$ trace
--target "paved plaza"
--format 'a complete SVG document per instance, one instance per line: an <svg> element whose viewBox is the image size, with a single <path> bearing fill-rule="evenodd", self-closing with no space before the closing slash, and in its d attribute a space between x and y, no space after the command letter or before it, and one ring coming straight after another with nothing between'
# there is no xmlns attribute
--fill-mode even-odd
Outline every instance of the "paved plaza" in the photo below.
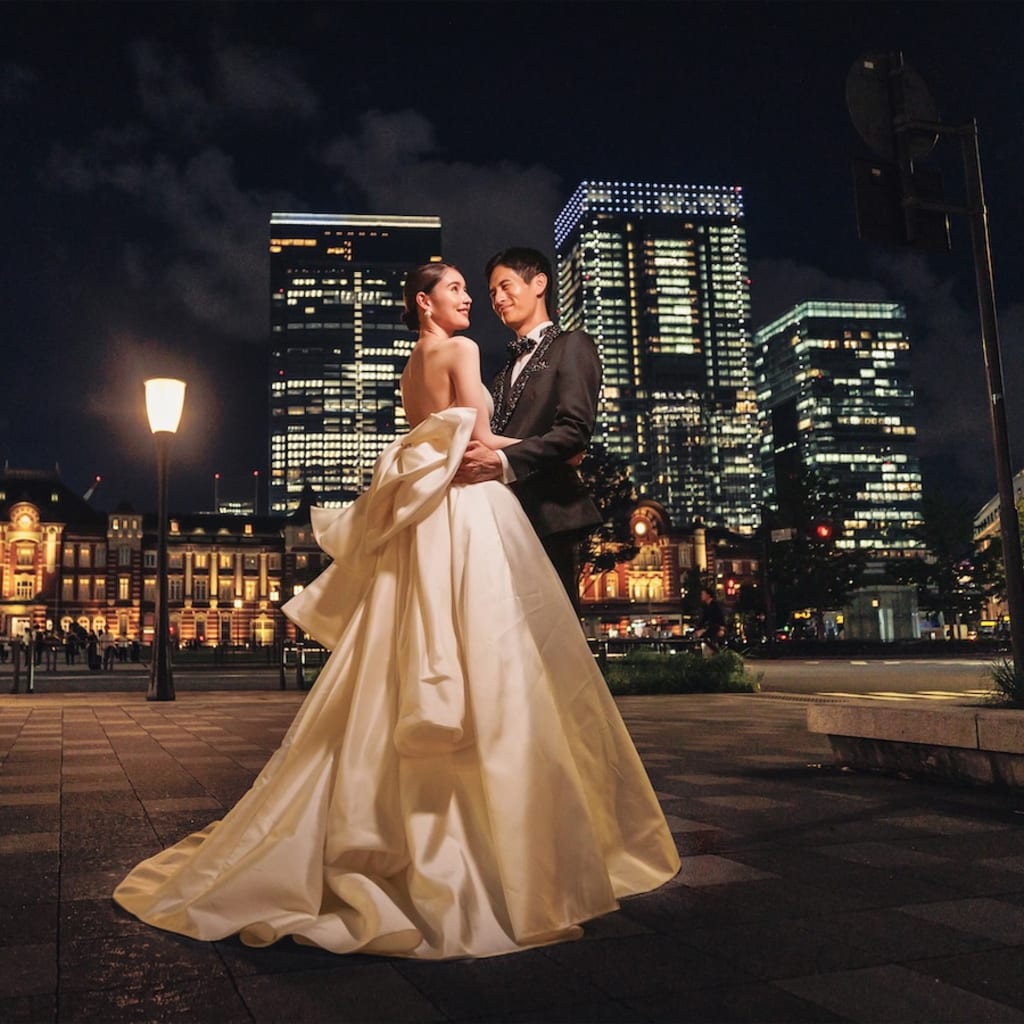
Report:
<svg viewBox="0 0 1024 1024"><path fill-rule="evenodd" d="M180 679L176 702L147 703L141 673L119 677L133 692L38 692L0 698L0 1022L113 1021L278 1022L695 1021L1024 1022L1024 799L1010 794L950 787L835 768L826 741L805 731L806 700L765 695L635 697L618 702L664 806L684 862L678 879L654 893L625 901L619 911L589 924L582 940L490 960L426 963L362 956L339 957L284 941L266 950L247 949L235 939L206 944L148 928L113 905L109 892L134 863L218 817L240 797L281 738L304 694L278 688L276 677L264 671L248 690L240 680Z"/></svg>

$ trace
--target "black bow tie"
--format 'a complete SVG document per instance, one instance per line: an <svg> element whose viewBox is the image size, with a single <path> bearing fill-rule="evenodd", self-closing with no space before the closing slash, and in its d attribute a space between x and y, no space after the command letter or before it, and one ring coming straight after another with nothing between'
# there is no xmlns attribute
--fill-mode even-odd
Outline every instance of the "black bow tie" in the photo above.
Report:
<svg viewBox="0 0 1024 1024"><path fill-rule="evenodd" d="M508 343L507 348L513 360L517 359L522 355L532 350L537 345L537 339L528 336L524 336Z"/></svg>

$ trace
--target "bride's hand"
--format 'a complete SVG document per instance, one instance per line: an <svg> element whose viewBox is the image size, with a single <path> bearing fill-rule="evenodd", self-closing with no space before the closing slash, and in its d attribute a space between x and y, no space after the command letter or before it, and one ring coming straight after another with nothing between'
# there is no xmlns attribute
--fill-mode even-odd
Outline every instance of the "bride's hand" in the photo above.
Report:
<svg viewBox="0 0 1024 1024"><path fill-rule="evenodd" d="M482 482L488 480L500 480L503 476L503 467L501 461L495 452L479 441L470 441L467 447L459 468L454 476L453 483L458 484L469 484Z"/></svg>

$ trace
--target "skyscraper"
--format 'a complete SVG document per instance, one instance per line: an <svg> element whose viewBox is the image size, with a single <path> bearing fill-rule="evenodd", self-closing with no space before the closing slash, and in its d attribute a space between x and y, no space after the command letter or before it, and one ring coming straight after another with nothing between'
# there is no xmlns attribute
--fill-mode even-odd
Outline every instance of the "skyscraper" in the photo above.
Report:
<svg viewBox="0 0 1024 1024"><path fill-rule="evenodd" d="M920 544L907 534L921 522L921 476L915 451L914 394L910 378L910 346L904 306L893 302L839 302L807 301L796 306L756 332L759 418L762 426L762 459L767 493L777 493L803 469L813 470L826 480L834 480L850 505L837 542L841 546L862 548L881 559L919 550Z"/></svg>
<svg viewBox="0 0 1024 1024"><path fill-rule="evenodd" d="M401 322L403 278L411 268L441 258L441 222L435 217L272 213L270 225L271 338L269 366L269 509L272 514L292 512L308 484L321 504L338 507L349 503L368 486L376 456L405 426L398 387L398 377L415 339Z"/></svg>
<svg viewBox="0 0 1024 1024"><path fill-rule="evenodd" d="M679 525L700 519L746 533L758 524L760 489L747 264L742 191L739 187L583 181L555 221L559 316L564 327L586 329L597 338L605 370L596 439L629 463L640 496L663 503Z"/></svg>

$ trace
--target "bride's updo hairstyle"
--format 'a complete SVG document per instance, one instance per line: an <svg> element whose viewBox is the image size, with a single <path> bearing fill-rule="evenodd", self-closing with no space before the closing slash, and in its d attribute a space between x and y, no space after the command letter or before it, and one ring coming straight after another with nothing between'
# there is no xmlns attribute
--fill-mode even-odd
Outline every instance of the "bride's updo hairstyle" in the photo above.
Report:
<svg viewBox="0 0 1024 1024"><path fill-rule="evenodd" d="M408 275L403 287L404 311L402 317L402 321L410 331L417 332L420 328L419 309L416 302L416 295L421 292L429 294L449 269L458 270L453 265L440 262L434 262L419 266Z"/></svg>

